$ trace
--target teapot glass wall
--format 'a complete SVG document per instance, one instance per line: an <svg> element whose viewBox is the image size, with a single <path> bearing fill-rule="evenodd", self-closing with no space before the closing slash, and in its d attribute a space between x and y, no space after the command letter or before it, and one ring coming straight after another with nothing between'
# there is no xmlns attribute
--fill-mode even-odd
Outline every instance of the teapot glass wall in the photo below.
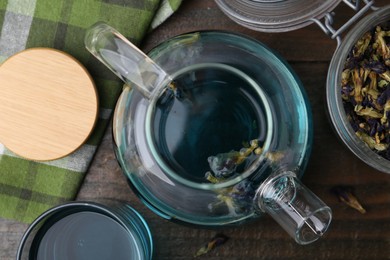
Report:
<svg viewBox="0 0 390 260"><path fill-rule="evenodd" d="M269 213L300 245L315 241L325 232L331 220L331 209L303 186L297 178L301 176L306 166L312 143L312 120L306 96L299 80L286 63L266 46L249 38L225 32L212 31L191 33L175 37L159 45L146 56L113 29L106 25L99 24L89 30L85 43L89 50L127 83L118 101L114 117L113 130L117 158L131 185L146 205L162 217L202 226L220 226L240 223L260 216L264 212Z"/></svg>

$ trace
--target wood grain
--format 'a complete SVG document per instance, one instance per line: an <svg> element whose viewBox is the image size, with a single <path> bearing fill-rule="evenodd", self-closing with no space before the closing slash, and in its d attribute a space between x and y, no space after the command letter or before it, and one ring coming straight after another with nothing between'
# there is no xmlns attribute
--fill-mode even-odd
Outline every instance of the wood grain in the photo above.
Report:
<svg viewBox="0 0 390 260"><path fill-rule="evenodd" d="M79 193L77 200L96 200L102 198L109 198L127 201L143 215L152 229L155 245L155 259L180 260L191 259L198 249L219 231L230 237L227 243L199 259L223 260L249 259L390 259L390 176L372 169L357 158L338 140L327 118L325 106L325 85L328 66L335 47L335 42L327 37L317 26L312 25L294 32L271 34L257 32L241 27L228 19L217 7L213 0L185 0L177 13L172 16L168 21L148 36L142 45L145 52L159 43L175 35L196 30L220 29L248 35L268 45L285 57L301 79L308 95L313 113L314 133L313 149L303 182L333 209L333 219L330 228L323 238L311 245L299 246L270 218L266 216L252 223L237 227L228 227L216 230L190 227L167 221L156 215L143 205L129 187L116 161L112 148L111 127L107 132ZM7 220L0 220L0 259L14 259L17 243L26 225ZM357 196L368 212L363 215L343 204L329 191L333 186L341 184L353 186ZM352 13L343 3L336 9L338 25ZM377 0L377 6L389 4L388 0Z"/></svg>
<svg viewBox="0 0 390 260"><path fill-rule="evenodd" d="M98 100L94 84L92 79L82 65L72 57L62 52L46 48L35 48L23 51L13 56L4 62L0 68L0 141L9 149L15 153L26 158L39 161L56 159L68 155L83 144L92 131L97 116Z"/></svg>

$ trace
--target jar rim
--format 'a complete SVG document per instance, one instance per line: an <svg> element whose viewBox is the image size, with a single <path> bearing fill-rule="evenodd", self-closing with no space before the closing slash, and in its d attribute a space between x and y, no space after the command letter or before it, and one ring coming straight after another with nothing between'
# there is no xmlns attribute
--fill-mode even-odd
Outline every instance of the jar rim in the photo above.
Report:
<svg viewBox="0 0 390 260"><path fill-rule="evenodd" d="M238 1L216 0L216 2L220 9L230 18L241 25L257 31L274 32L282 32L294 30L305 27L314 22L313 19L320 19L337 7L342 0L329 0L325 1L321 0L308 1L302 0L291 0L287 1L283 0L275 1L265 1L243 0Z"/></svg>

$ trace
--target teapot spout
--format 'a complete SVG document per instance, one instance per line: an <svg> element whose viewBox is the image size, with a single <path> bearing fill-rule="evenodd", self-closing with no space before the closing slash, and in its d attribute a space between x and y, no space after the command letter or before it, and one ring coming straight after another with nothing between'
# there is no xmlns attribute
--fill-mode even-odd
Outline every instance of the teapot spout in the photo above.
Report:
<svg viewBox="0 0 390 260"><path fill-rule="evenodd" d="M133 83L142 94L149 99L156 93L160 86L164 86L172 81L171 77L167 73L145 54L116 30L105 23L99 22L89 28L86 33L84 41L87 50L126 83Z"/></svg>
<svg viewBox="0 0 390 260"><path fill-rule="evenodd" d="M303 245L311 243L317 240L325 233L328 228L332 218L332 213L330 208L302 184L293 172L288 171L270 178L261 185L258 191L257 202L261 210L267 213L271 216L287 231L289 235L293 237L297 243Z"/></svg>

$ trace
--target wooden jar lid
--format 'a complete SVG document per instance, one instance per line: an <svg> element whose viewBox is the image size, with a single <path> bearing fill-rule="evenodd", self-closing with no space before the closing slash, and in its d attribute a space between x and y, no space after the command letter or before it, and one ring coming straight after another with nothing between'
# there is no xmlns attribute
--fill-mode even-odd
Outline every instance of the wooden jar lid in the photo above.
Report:
<svg viewBox="0 0 390 260"><path fill-rule="evenodd" d="M0 142L10 150L18 155L28 159L42 161L57 159L65 156L73 152L83 144L91 133L96 121L98 108L98 99L96 89L92 79L86 70L79 62L69 55L63 52L48 48L33 48L21 52L7 59L0 67Z"/></svg>

